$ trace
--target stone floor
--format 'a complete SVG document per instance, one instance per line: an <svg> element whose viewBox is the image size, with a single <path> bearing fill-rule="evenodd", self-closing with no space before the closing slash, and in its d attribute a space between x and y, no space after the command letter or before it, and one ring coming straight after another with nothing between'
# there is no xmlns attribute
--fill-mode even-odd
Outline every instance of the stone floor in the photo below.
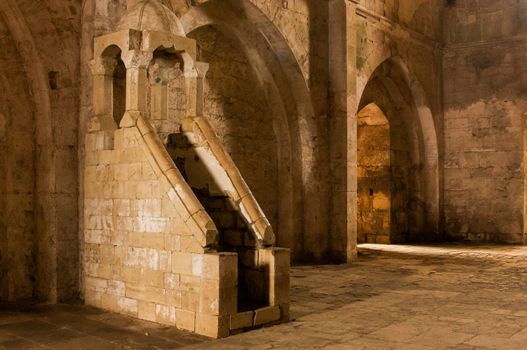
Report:
<svg viewBox="0 0 527 350"><path fill-rule="evenodd" d="M5 307L0 313L0 349L18 349L22 350L37 349L53 349L68 350L87 349L92 350L127 349L172 349L181 348L187 345L208 341L208 338L166 327L102 311L91 307L79 305L61 305L57 306L45 305L27 305L22 308L18 307Z"/></svg>
<svg viewBox="0 0 527 350"><path fill-rule="evenodd" d="M454 245L421 247L408 246L362 245L359 261L350 265L297 267L292 270L292 322L214 341L172 329L126 318L82 306L34 306L21 309L0 311L0 349L171 349L175 348L227 350L256 349L423 349L527 349L527 247L466 246Z"/></svg>

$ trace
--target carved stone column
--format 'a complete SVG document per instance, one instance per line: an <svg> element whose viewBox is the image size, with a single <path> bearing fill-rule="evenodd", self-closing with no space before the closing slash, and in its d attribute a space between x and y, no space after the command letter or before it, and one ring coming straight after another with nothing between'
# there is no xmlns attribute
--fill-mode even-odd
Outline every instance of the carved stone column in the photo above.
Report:
<svg viewBox="0 0 527 350"><path fill-rule="evenodd" d="M125 114L121 122L121 127L129 127L135 125L139 115L147 113L147 107L146 100L148 83L147 78L147 70L148 66L152 60L153 56L152 52L148 52L135 50L131 50L122 54L123 61L127 70L126 77L126 101Z"/></svg>
<svg viewBox="0 0 527 350"><path fill-rule="evenodd" d="M205 85L206 75L209 69L209 64L202 62L196 62L196 68L198 75L197 79L196 104L196 116L204 116L205 92Z"/></svg>

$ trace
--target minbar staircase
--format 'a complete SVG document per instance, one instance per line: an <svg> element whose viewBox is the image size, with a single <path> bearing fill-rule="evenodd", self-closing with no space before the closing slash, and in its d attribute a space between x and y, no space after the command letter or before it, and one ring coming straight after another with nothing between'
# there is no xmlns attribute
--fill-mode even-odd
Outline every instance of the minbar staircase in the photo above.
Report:
<svg viewBox="0 0 527 350"><path fill-rule="evenodd" d="M94 58L90 64L93 80L93 112L85 142L83 204L85 256L83 267L84 296L87 304L146 320L169 325L215 338L225 337L253 327L289 320L289 250L275 247L273 230L235 165L204 118L194 117L185 119L179 132L164 143L152 121L166 118L168 104L166 87L170 79L160 70L154 87L149 81L157 73L146 68L152 63L164 66L164 61L176 64L182 60L187 112L193 114L202 109L203 85L207 68L205 63L197 61L197 45L195 40L186 37L180 20L159 1L145 0L132 7L121 20L117 31L96 38L94 42ZM116 64L126 65L125 89L121 84L124 71L116 73ZM147 111L149 93L151 113Z"/></svg>
<svg viewBox="0 0 527 350"><path fill-rule="evenodd" d="M269 289L266 267L259 264L258 250L264 248L272 246L274 242L274 234L272 228L231 158L224 150L209 124L204 118L187 118L183 124L181 132L170 135L166 144L167 150L180 172L215 224L219 234L218 251L238 253L238 312L244 312L259 309L270 305L270 296L266 293Z"/></svg>

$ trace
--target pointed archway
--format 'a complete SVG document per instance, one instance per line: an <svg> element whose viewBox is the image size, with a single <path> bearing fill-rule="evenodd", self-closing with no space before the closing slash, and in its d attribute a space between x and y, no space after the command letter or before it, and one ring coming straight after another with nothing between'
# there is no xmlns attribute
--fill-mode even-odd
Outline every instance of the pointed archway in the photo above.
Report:
<svg viewBox="0 0 527 350"><path fill-rule="evenodd" d="M357 116L358 121L357 134L358 201L357 236L358 243L389 243L391 231L391 157L390 124L384 113L375 103L371 103L360 110Z"/></svg>
<svg viewBox="0 0 527 350"><path fill-rule="evenodd" d="M359 190L358 231L358 242L392 243L434 241L439 240L439 185L437 140L432 115L422 88L400 58L389 58L375 69L363 90L358 109L359 157L357 170ZM376 132L371 132L373 125L369 125L367 129L361 129L369 124L383 124L383 134L379 125ZM386 122L382 122L381 114L386 117ZM370 146L370 154L363 151Z"/></svg>

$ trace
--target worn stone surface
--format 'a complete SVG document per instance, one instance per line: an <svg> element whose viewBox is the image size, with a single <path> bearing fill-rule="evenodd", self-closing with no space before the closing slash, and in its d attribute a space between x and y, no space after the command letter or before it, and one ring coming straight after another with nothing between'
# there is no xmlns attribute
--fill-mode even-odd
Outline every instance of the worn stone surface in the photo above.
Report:
<svg viewBox="0 0 527 350"><path fill-rule="evenodd" d="M238 42L228 39L217 28L206 26L189 33L189 37L196 39L201 54L199 59L210 64L205 83L204 98L204 115L208 119L223 145L231 156L253 192L273 226L279 231L278 218L278 198L280 194L278 183L279 176L278 171L278 134L274 131L276 122L274 120L273 105L262 92L263 87L248 59L244 54L244 48Z"/></svg>
<svg viewBox="0 0 527 350"><path fill-rule="evenodd" d="M34 297L52 301L68 300L78 297L79 273L77 145L78 105L80 83L78 79L80 43L78 39L81 10L79 3L74 1L50 1L34 2L11 0L0 3L0 36L3 49L0 55L1 116L0 197L2 212L0 222L0 299L7 300L24 299Z"/></svg>
<svg viewBox="0 0 527 350"><path fill-rule="evenodd" d="M208 111L206 104L213 100L205 87L207 63L198 61L196 41L176 29L183 27L180 20L160 1L143 1L129 8L118 24L116 32L96 37L94 44L94 58L90 63L93 80L93 112L85 138L83 222L84 231L83 294L87 304L126 315L172 326L215 338L230 336L230 318L239 311L255 310L255 326L287 319L285 312L289 306L288 289L289 251L272 247L275 241L272 228L236 165L207 120L195 115L198 110ZM236 229L245 237L238 243L224 236ZM247 252L253 252L256 258L247 266L241 261ZM272 316L262 310L262 306L273 310ZM182 113L188 117L179 121ZM224 204L218 208L218 200Z"/></svg>
<svg viewBox="0 0 527 350"><path fill-rule="evenodd" d="M173 328L149 322L137 320L89 307L78 305L61 305L57 306L45 305L3 305L0 315L0 349L129 349L174 349L205 341L207 338Z"/></svg>
<svg viewBox="0 0 527 350"><path fill-rule="evenodd" d="M358 218L357 237L358 243L389 243L391 235L391 205L392 201L391 184L391 156L390 125L388 120L381 110L375 105L368 105L359 112L358 117L357 147L358 161L357 169L358 185Z"/></svg>
<svg viewBox="0 0 527 350"><path fill-rule="evenodd" d="M524 180L525 176L524 145L524 114L527 109L525 94L527 83L527 67L519 62L524 61L526 43L524 34L527 24L523 15L527 10L525 2L507 1L479 6L469 1L458 1L456 6L448 7L445 12L445 40L446 46L444 56L445 126L445 230L449 238L456 239L518 243L525 243Z"/></svg>
<svg viewBox="0 0 527 350"><path fill-rule="evenodd" d="M276 273L252 261L273 239L257 239L247 231L259 230L261 238L276 232L277 244L290 249L293 263L338 263L354 261L366 227L375 242L443 241L447 240L525 244L526 226L526 82L525 48L527 6L523 1L357 0L150 0L145 21L139 20L142 0L4 0L0 2L0 268L0 300L35 299L53 302L77 299L137 317L218 335L228 331L230 319L219 310L233 309L237 301L228 297L221 306L213 301L226 295L243 295L265 305L278 298L282 321L288 317L287 273ZM185 119L199 114L208 120L246 182L251 193L224 193L228 186L218 187L222 198L207 198L182 185L202 180L186 181L177 154L166 154L164 147L176 138ZM375 163L374 157L361 154L360 110L373 103L384 113L389 125L389 147L371 132L368 143L385 151L382 175L372 171L365 187L362 165ZM219 281L197 281L204 252L223 249L239 253L243 264L238 280L246 286L218 288ZM147 120L153 125L137 139L153 150L155 167L148 167L151 158L113 134L115 128L140 129L137 122ZM123 29L120 44L100 53L93 39ZM193 290L166 303L167 291L179 290L178 282ZM178 196L183 204L167 214L167 203ZM214 157L196 157L209 169L215 169ZM155 33L126 32L126 28L157 29ZM241 197L252 200L253 195L263 210L254 205L247 207ZM380 215L361 215L366 205ZM178 34L174 40L157 30ZM118 25L125 14L135 6L134 12ZM178 229L165 227L166 218Z"/></svg>
<svg viewBox="0 0 527 350"><path fill-rule="evenodd" d="M525 283L523 272L526 267L526 249L521 247L475 246L400 246L362 245L357 263L349 265L296 267L292 269L292 323L263 329L217 341L193 345L188 349L319 349L498 349L523 349L527 337L526 300L524 293Z"/></svg>
<svg viewBox="0 0 527 350"><path fill-rule="evenodd" d="M523 349L527 340L527 302L524 291L526 287L523 275L527 266L526 249L522 247L480 246L396 246L366 245L361 247L360 259L353 265L296 267L292 269L292 323L257 330L218 341L213 341L176 330L80 306L50 306L0 311L0 348L11 349L63 349L82 348L89 343L90 348L169 349L183 347L190 349L313 349L317 348L330 349Z"/></svg>

